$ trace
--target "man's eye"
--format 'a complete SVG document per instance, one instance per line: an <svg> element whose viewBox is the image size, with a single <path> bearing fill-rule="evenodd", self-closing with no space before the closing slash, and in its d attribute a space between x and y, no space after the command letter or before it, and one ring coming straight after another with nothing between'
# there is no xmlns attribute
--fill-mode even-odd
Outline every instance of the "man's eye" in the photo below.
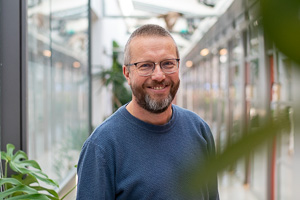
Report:
<svg viewBox="0 0 300 200"><path fill-rule="evenodd" d="M166 61L168 62L164 62L163 65L174 65L174 63L170 61Z"/></svg>
<svg viewBox="0 0 300 200"><path fill-rule="evenodd" d="M152 64L150 63L144 63L140 65L139 68L139 69L143 69L152 68Z"/></svg>
<svg viewBox="0 0 300 200"><path fill-rule="evenodd" d="M162 63L162 66L165 67L171 67L175 66L175 63L171 61L166 61Z"/></svg>

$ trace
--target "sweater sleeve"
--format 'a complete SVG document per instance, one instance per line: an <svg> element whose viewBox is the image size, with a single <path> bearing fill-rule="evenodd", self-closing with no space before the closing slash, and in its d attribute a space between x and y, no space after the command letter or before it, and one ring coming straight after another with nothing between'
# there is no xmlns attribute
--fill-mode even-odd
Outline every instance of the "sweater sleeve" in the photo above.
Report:
<svg viewBox="0 0 300 200"><path fill-rule="evenodd" d="M113 172L107 163L105 159L105 155L102 149L97 145L90 142L86 142L83 147L80 156L77 169L78 177L77 195L76 200L94 200L115 199L114 184L113 177Z"/></svg>
<svg viewBox="0 0 300 200"><path fill-rule="evenodd" d="M204 125L204 130L207 143L207 148L209 153L209 157L213 157L216 156L215 145L214 139L210 129L208 125L205 122ZM219 200L218 186L217 173L216 176L213 181L211 187L210 185L209 194L209 200Z"/></svg>

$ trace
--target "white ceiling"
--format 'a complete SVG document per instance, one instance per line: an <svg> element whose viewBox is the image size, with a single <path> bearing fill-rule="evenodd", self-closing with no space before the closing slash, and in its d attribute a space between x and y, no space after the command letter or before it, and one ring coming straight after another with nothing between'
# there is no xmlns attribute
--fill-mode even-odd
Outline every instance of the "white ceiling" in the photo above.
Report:
<svg viewBox="0 0 300 200"><path fill-rule="evenodd" d="M128 32L131 32L141 25L149 23L161 25L170 31L180 48L183 49L191 43L192 38L195 38L194 34L199 34L199 29L207 28L208 21L213 21L210 19L217 19L231 4L234 0L117 0L117 2L121 12L121 16L113 16L116 17L123 17L128 28ZM214 6L209 6L199 2L214 3ZM169 26L167 26L166 18L169 17ZM204 26L200 24L207 24ZM104 11L108 13L107 10ZM105 17L109 17L109 15Z"/></svg>

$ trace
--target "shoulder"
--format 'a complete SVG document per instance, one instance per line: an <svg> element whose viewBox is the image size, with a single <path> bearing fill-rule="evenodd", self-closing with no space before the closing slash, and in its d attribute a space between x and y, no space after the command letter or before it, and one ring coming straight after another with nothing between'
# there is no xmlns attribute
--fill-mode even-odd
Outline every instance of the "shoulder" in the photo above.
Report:
<svg viewBox="0 0 300 200"><path fill-rule="evenodd" d="M190 135L193 141L196 138L198 138L198 141L204 142L205 146L208 150L208 152L213 153L215 152L214 148L214 140L213 135L209 126L200 116L193 112L175 105L173 105L173 108L176 113L176 128L181 130L185 133L189 133L185 136Z"/></svg>
<svg viewBox="0 0 300 200"><path fill-rule="evenodd" d="M208 123L197 114L194 112L184 108L180 107L176 105L173 105L173 108L177 114L177 122L182 124L189 129L196 129L200 131L201 135L203 135L205 138L211 135L211 131L209 126Z"/></svg>
<svg viewBox="0 0 300 200"><path fill-rule="evenodd" d="M125 127L127 123L126 117L124 117L124 111L125 107L123 106L122 106L114 113L104 121L97 127L95 129L86 141L86 143L93 143L101 146L101 144L110 142L110 143L114 141L121 130L124 132Z"/></svg>
<svg viewBox="0 0 300 200"><path fill-rule="evenodd" d="M176 105L172 105L173 107L173 108L178 115L178 118L179 116L180 120L184 120L192 122L201 124L205 126L208 126L206 122L197 114L194 112L184 108L180 107Z"/></svg>

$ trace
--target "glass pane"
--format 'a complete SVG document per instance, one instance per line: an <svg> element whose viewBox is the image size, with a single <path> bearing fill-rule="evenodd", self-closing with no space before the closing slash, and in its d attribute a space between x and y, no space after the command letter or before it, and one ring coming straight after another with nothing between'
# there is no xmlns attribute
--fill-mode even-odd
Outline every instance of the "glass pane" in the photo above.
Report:
<svg viewBox="0 0 300 200"><path fill-rule="evenodd" d="M223 47L219 49L219 75L220 73L219 80L219 103L220 107L219 120L220 138L218 139L219 141L218 148L221 153L224 148L225 148L227 140L227 133L228 135L226 124L226 118L227 118L225 110L226 108L226 100L227 80L227 75L226 70L227 72L228 56L228 50Z"/></svg>
<svg viewBox="0 0 300 200"><path fill-rule="evenodd" d="M243 66L242 67L243 50L241 44L241 39L238 34L236 37L234 37L230 43L231 44L231 48L229 54L229 59L230 63L229 74L230 79L229 82L229 86L230 90L229 93L231 107L230 111L234 111L232 113L232 131L231 136L233 140L233 141L241 136L242 126L241 128L242 122L242 118L243 110L242 106L243 92L242 88L244 84L242 82L242 77L241 70Z"/></svg>
<svg viewBox="0 0 300 200"><path fill-rule="evenodd" d="M67 0L39 0L41 1L28 0L28 52L29 56L28 63L28 152L30 159L35 159L40 163L42 168L51 178L56 180L60 183L68 176L70 172L75 171L74 165L76 165L82 144L89 134L88 127L88 90L88 0L75 0L71 1Z"/></svg>
<svg viewBox="0 0 300 200"><path fill-rule="evenodd" d="M259 55L259 44L258 33L259 31L257 21L256 21L252 23L249 28L249 43L250 51L249 55L250 57L255 56L255 57Z"/></svg>
<svg viewBox="0 0 300 200"><path fill-rule="evenodd" d="M203 61L201 61L199 65L199 75L198 79L199 81L199 97L200 95L199 102L199 115L204 118L206 119L205 116L205 62Z"/></svg>

